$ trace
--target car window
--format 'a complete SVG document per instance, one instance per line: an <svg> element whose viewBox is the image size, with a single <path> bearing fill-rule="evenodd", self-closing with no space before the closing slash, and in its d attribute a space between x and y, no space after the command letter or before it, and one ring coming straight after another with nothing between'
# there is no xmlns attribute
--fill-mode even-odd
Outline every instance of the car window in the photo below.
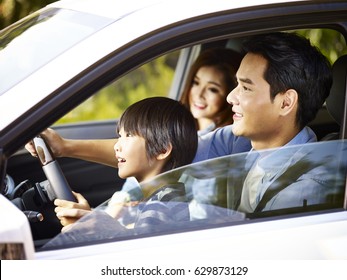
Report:
<svg viewBox="0 0 347 280"><path fill-rule="evenodd" d="M236 51L241 52L241 44L244 39L243 37L219 40L203 44L194 45L188 48L176 51L170 52L152 60L137 68L104 87L87 100L57 121L55 125L78 123L88 121L97 121L114 119L118 119L124 110L130 105L144 98L154 96L168 96L179 99L189 68L196 58L199 53L209 48L228 48ZM288 32L296 32L310 39L313 44L317 46L328 59L332 63L340 56L347 53L347 49L344 37L341 33L331 29L318 29L307 29L293 30ZM322 118L326 119L331 117L323 112ZM317 122L313 122L314 127Z"/></svg>
<svg viewBox="0 0 347 280"><path fill-rule="evenodd" d="M347 166L347 141L341 140L324 142L286 147L280 149L256 151L217 158L193 164L170 171L158 176L154 180L141 184L140 188L152 188L152 195L136 203L124 205L122 209L122 215L117 218L110 217L109 210L112 205L112 199L106 202L95 210L89 215L82 218L66 232L60 234L47 243L42 249L56 248L60 246L85 244L89 242L115 240L182 231L199 230L211 227L229 226L233 224L248 223L264 217L283 216L295 213L308 213L321 210L342 208L345 189L345 177ZM243 183L248 180L252 184L262 186L253 194L258 206L251 210L242 205L242 196L240 191ZM152 198L162 191L169 192L184 187L186 197L182 200L173 200L162 201ZM159 215L166 215L169 211L172 215L170 219L160 220ZM189 216L183 214L186 210Z"/></svg>
<svg viewBox="0 0 347 280"><path fill-rule="evenodd" d="M168 96L178 59L179 52L175 51L161 56L141 66L113 82L107 85L82 104L60 119L56 124L68 124L89 121L96 121L114 119L118 119L128 106L142 99L153 96Z"/></svg>

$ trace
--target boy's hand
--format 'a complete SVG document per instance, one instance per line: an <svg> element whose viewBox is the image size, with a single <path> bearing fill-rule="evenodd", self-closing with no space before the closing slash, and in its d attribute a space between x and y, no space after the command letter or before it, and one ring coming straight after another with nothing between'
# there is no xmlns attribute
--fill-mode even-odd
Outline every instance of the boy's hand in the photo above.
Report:
<svg viewBox="0 0 347 280"><path fill-rule="evenodd" d="M88 202L81 194L74 192L73 193L77 200L77 202L73 202L65 200L57 199L54 200L54 204L56 205L55 211L58 218L63 226L62 232L63 232L68 228L64 228L67 226L72 224L82 217L86 215L91 212L91 209Z"/></svg>

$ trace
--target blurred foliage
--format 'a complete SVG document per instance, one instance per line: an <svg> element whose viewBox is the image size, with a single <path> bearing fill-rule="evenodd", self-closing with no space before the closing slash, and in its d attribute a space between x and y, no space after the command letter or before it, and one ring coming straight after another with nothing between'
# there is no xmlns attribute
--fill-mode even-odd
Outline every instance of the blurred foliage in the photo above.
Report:
<svg viewBox="0 0 347 280"><path fill-rule="evenodd" d="M334 30L326 29L306 29L295 32L298 33L310 39L311 43L319 48L322 53L328 58L331 64L341 55L347 54L347 50L345 38L342 35L342 34Z"/></svg>
<svg viewBox="0 0 347 280"><path fill-rule="evenodd" d="M131 104L139 100L150 96L167 95L173 78L175 66L178 58L178 52L173 52L158 58L142 66L99 91L99 92L58 121L59 124L75 122L118 118L125 109ZM345 40L341 34L333 30L312 29L310 30L301 30L297 32L309 38L313 44L319 47L323 54L327 56L332 64L339 56L347 53L346 44ZM50 3L55 2L55 0L0 0L0 29L1 29L29 14Z"/></svg>
<svg viewBox="0 0 347 280"><path fill-rule="evenodd" d="M4 28L12 23L37 10L47 5L56 1L57 0L0 0L0 30Z"/></svg>
<svg viewBox="0 0 347 280"><path fill-rule="evenodd" d="M167 96L170 88L174 73L174 69L178 58L178 52L173 52L155 59L131 72L105 87L86 101L59 120L58 124L75 122L83 120L84 121L111 119L119 118L123 111L131 104L147 97L156 96Z"/></svg>

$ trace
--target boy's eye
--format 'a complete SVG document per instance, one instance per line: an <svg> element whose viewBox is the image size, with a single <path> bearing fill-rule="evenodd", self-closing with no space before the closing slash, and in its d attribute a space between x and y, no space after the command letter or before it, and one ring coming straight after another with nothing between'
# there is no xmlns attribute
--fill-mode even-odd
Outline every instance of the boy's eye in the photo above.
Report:
<svg viewBox="0 0 347 280"><path fill-rule="evenodd" d="M129 132L120 131L119 133L118 131L118 134L119 138L124 137L132 137L133 135Z"/></svg>

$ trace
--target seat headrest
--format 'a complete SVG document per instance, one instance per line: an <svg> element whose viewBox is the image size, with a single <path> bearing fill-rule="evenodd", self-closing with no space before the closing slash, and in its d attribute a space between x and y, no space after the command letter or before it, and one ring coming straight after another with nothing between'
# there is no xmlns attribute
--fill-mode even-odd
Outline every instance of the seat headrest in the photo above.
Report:
<svg viewBox="0 0 347 280"><path fill-rule="evenodd" d="M341 126L343 116L345 101L346 84L347 80L346 81L347 73L347 54L338 58L333 65L332 72L333 70L333 82L331 90L329 95L326 100L326 104L328 111L337 123Z"/></svg>

